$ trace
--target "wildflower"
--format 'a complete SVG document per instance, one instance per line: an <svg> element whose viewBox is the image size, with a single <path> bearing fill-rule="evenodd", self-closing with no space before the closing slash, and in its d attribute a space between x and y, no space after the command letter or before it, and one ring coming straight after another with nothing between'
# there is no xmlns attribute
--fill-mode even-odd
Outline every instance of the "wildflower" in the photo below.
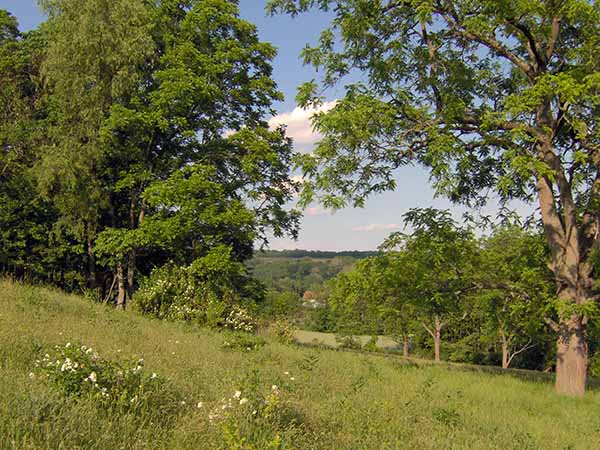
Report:
<svg viewBox="0 0 600 450"><path fill-rule="evenodd" d="M284 372L285 375L289 375L289 372L287 371Z"/></svg>
<svg viewBox="0 0 600 450"><path fill-rule="evenodd" d="M29 378L33 380L35 378L35 374L32 372L29 373Z"/></svg>
<svg viewBox="0 0 600 450"><path fill-rule="evenodd" d="M257 410L253 410L252 413L253 416L257 414Z"/></svg>
<svg viewBox="0 0 600 450"><path fill-rule="evenodd" d="M244 405L244 404L248 403L248 399L246 398L242 398L239 403L240 405Z"/></svg>
<svg viewBox="0 0 600 450"><path fill-rule="evenodd" d="M152 373L151 378L152 379L153 379L157 378L157 374L156 373Z"/></svg>
<svg viewBox="0 0 600 450"><path fill-rule="evenodd" d="M95 372L91 372L89 376L88 375L87 380L91 381L92 383L96 383L97 379L97 376Z"/></svg>
<svg viewBox="0 0 600 450"><path fill-rule="evenodd" d="M290 377L291 382L292 381L295 381L295 377Z"/></svg>
<svg viewBox="0 0 600 450"><path fill-rule="evenodd" d="M277 389L279 389L277 385L272 385L271 388L272 391L275 392L279 390Z"/></svg>
<svg viewBox="0 0 600 450"><path fill-rule="evenodd" d="M71 344L69 341L65 346L65 348L69 348L71 345Z"/></svg>
<svg viewBox="0 0 600 450"><path fill-rule="evenodd" d="M185 406L186 404L186 402L185 401L181 401L180 404L181 406Z"/></svg>
<svg viewBox="0 0 600 450"><path fill-rule="evenodd" d="M203 408L204 404L202 401L199 401L197 404L197 408L199 409Z"/></svg>
<svg viewBox="0 0 600 450"><path fill-rule="evenodd" d="M239 390L235 392L233 397L236 399L239 399L241 396L241 390L240 392Z"/></svg>

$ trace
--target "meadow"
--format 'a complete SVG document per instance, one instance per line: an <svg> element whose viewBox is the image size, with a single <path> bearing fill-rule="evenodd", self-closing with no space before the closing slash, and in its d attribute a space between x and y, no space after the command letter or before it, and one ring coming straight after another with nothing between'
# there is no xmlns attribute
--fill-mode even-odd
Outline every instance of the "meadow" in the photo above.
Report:
<svg viewBox="0 0 600 450"><path fill-rule="evenodd" d="M0 284L0 449L269 449L596 449L600 440L600 394L592 389L582 400L556 396L550 380L527 381L518 376L521 372L485 373L457 366L427 364L392 356L339 351L282 344L268 336L240 345L224 344L232 339L229 335L184 324L147 319L130 311L120 312L78 296L3 280ZM143 360L144 371L165 381L153 402L142 408L117 408L89 396L71 395L49 387L49 382L35 365L55 344L91 347L106 360L121 362Z"/></svg>

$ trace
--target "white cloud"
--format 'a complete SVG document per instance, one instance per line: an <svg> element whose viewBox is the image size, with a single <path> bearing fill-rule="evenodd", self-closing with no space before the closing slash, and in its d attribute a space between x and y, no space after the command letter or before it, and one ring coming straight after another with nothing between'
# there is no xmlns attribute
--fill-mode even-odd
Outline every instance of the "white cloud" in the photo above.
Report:
<svg viewBox="0 0 600 450"><path fill-rule="evenodd" d="M321 207L315 206L317 207L308 207L305 211L306 216L311 216L313 217L328 214L328 211L324 209Z"/></svg>
<svg viewBox="0 0 600 450"><path fill-rule="evenodd" d="M357 232L369 232L390 231L395 231L400 229L401 227L400 225L393 223L388 224L370 224L356 227L352 228L352 231Z"/></svg>
<svg viewBox="0 0 600 450"><path fill-rule="evenodd" d="M325 102L317 108L310 108L304 109L297 106L292 112L285 112L273 117L269 121L269 127L274 128L280 125L286 125L287 129L287 135L293 138L296 150L304 152L310 152L314 144L321 138L320 134L315 132L310 119L316 113L330 111L337 103L337 101Z"/></svg>

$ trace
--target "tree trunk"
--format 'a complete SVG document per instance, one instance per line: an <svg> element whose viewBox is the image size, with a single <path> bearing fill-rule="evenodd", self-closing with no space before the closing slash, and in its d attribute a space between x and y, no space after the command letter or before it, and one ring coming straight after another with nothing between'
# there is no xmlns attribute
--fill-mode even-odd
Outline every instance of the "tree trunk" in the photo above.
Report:
<svg viewBox="0 0 600 450"><path fill-rule="evenodd" d="M508 369L510 362L510 341L507 337L502 327L501 327L499 331L502 351L502 369Z"/></svg>
<svg viewBox="0 0 600 450"><path fill-rule="evenodd" d="M582 396L585 392L587 381L588 350L585 321L581 316L575 314L568 318L560 321L559 325L557 345L556 382L555 386L557 393L572 396Z"/></svg>
<svg viewBox="0 0 600 450"><path fill-rule="evenodd" d="M509 365L509 347L507 342L503 341L501 345L502 347L502 368L504 369L508 369Z"/></svg>
<svg viewBox="0 0 600 450"><path fill-rule="evenodd" d="M441 347L441 332L443 324L442 323L439 318L436 317L435 322L434 345L434 355L436 363L441 361L440 351Z"/></svg>
<svg viewBox="0 0 600 450"><path fill-rule="evenodd" d="M403 356L405 357L409 357L410 342L408 337L404 337L403 342Z"/></svg>
<svg viewBox="0 0 600 450"><path fill-rule="evenodd" d="M121 310L125 309L126 305L126 293L125 278L124 273L123 264L121 260L117 264L117 278L118 290L117 303L116 308Z"/></svg>

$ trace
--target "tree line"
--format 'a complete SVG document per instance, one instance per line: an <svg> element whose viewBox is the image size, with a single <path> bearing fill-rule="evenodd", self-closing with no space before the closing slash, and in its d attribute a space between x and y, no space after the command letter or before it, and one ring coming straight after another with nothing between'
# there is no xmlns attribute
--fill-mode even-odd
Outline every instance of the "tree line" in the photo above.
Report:
<svg viewBox="0 0 600 450"><path fill-rule="evenodd" d="M494 229L490 235L478 238L471 227L459 226L452 218L449 212L432 209L414 209L405 215L406 223L414 229L410 234L394 233L380 246L380 255L359 261L353 270L333 279L323 292L331 331L343 334L382 334L394 337L402 344L404 355L408 356L410 348L423 347L431 348L435 360L440 361L444 344L448 344L445 354L455 361L495 364L508 368L517 361L520 368L552 369L555 356L552 345L552 332L545 321L557 318L557 304L551 271L547 266L548 250L540 230L524 230L521 226L505 224ZM591 332L591 348L593 354L597 346L596 329Z"/></svg>

